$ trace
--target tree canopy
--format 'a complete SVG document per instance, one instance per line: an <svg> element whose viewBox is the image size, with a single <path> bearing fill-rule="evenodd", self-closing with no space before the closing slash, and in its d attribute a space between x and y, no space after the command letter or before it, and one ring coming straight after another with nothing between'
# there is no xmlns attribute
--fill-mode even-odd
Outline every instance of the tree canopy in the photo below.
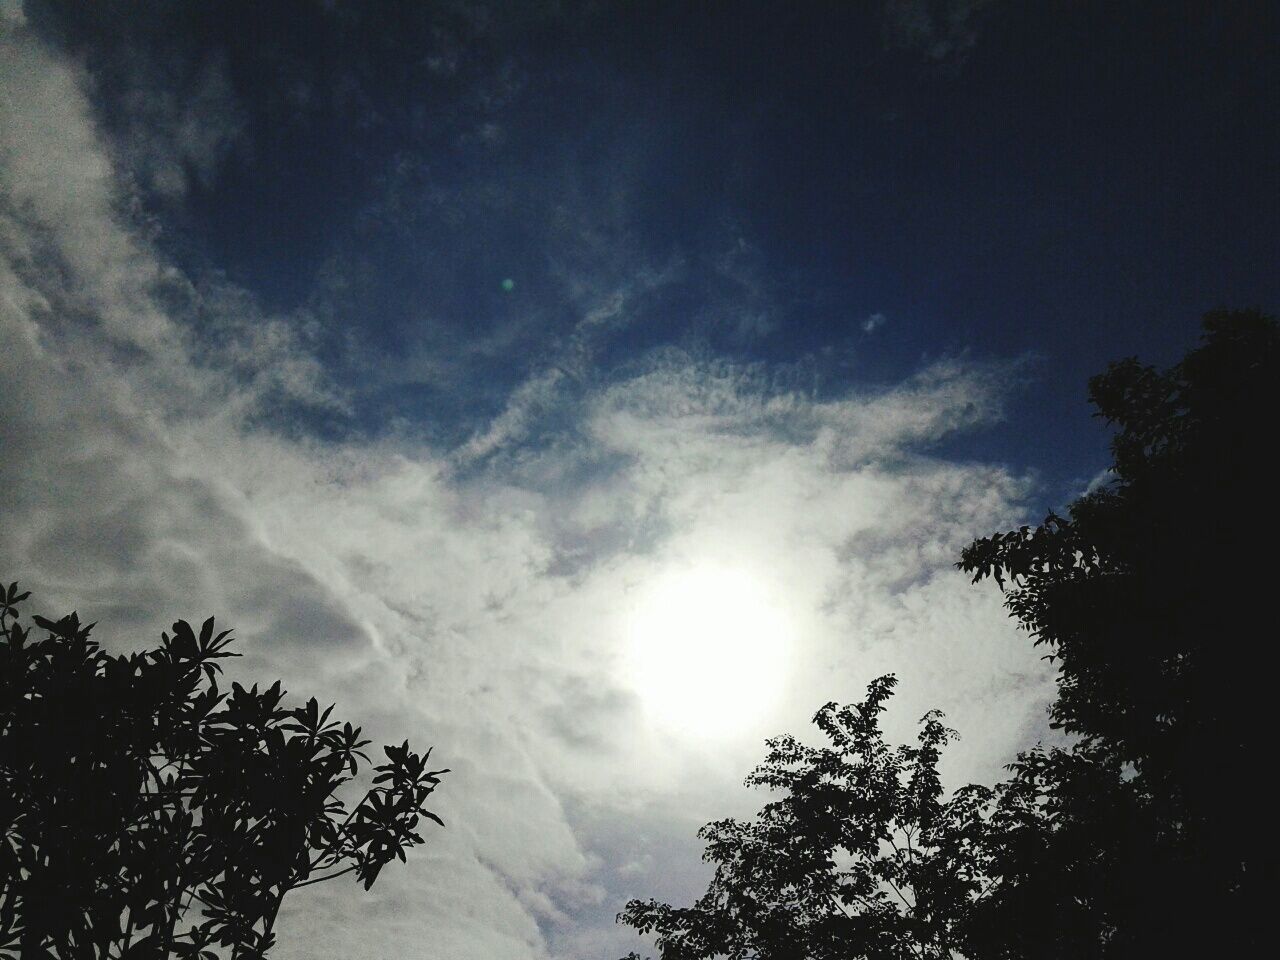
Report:
<svg viewBox="0 0 1280 960"><path fill-rule="evenodd" d="M691 907L677 908L651 900L632 900L619 918L642 933L653 933L664 960L705 960L723 956L735 960L845 960L852 957L945 959L966 951L975 915L1002 882L995 869L1011 847L1035 845L1046 828L1043 807L1029 780L1011 782L992 789L971 784L945 800L937 766L943 748L954 735L936 710L923 716L916 744L891 746L884 739L878 722L897 680L890 674L872 682L862 702L842 707L828 702L813 718L828 744L810 748L790 735L769 740L766 759L746 781L782 793L751 821L723 820L704 827L705 859L716 866L708 892Z"/></svg>
<svg viewBox="0 0 1280 960"><path fill-rule="evenodd" d="M632 900L619 919L654 937L663 960L861 957L1104 958L1206 956L1256 950L1267 942L1265 927L1280 860L1271 820L1272 691L1277 664L1275 619L1269 595L1277 564L1268 553L1280 539L1280 515L1270 505L1275 424L1280 421L1280 337L1275 322L1254 311L1209 313L1201 345L1165 372L1126 358L1089 381L1089 399L1113 430L1111 469L1099 485L1041 523L975 540L956 564L976 581L995 579L1011 613L1059 669L1052 721L1072 737L1070 747L1025 751L1010 764L1011 779L991 789L969 785L946 798L936 775L937 754L950 735L935 714L925 716L918 746L889 748L874 722L893 684L885 677L853 708L824 707L815 718L833 746L815 750L781 737L748 782L786 791L751 823L712 823L701 832L716 873L706 895L689 908Z"/></svg>
<svg viewBox="0 0 1280 960"><path fill-rule="evenodd" d="M443 775L406 744L388 747L359 801L348 807L341 788L358 777L368 741L349 723L339 723L312 698L303 706L285 707L282 686L219 689L216 680L233 638L208 619L198 631L179 620L154 650L113 657L102 650L74 613L55 621L36 616L24 627L19 607L28 597L14 584L0 588L0 819L7 840L0 848L0 958L216 958L223 950L238 958L262 958L274 943L273 925L283 897L292 890L350 873L368 890L385 865L424 840L417 830L422 818L441 823L424 805Z"/></svg>
<svg viewBox="0 0 1280 960"><path fill-rule="evenodd" d="M990 576L1002 587L1010 612L1059 667L1059 687L1053 722L1081 739L1073 755L1127 770L1125 780L1079 813L1093 818L1092 842L1048 859L1063 863L1087 849L1110 862L1110 876L1123 877L1124 889L1094 898L1103 916L1100 933L1111 957L1164 949L1180 953L1196 942L1206 949L1261 943L1262 910L1276 881L1277 849L1269 823L1273 796L1258 785L1275 745L1271 705L1277 664L1275 614L1268 598L1277 568L1270 551L1280 539L1280 519L1272 506L1274 429L1280 414L1280 335L1274 322L1254 311L1209 313L1201 345L1165 372L1126 358L1091 380L1088 391L1099 416L1115 427L1109 480L1040 524L974 541L958 564L977 581ZM1071 766L1038 770L1056 792L1071 789Z"/></svg>

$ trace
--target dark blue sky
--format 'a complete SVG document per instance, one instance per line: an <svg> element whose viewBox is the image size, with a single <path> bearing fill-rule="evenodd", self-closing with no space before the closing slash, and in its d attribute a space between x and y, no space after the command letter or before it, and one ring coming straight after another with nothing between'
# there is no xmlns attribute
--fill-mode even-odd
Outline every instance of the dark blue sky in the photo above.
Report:
<svg viewBox="0 0 1280 960"><path fill-rule="evenodd" d="M190 182L179 204L139 176L164 247L188 270L228 276L275 311L311 310L321 351L356 394L355 418L323 429L378 432L391 420L449 444L500 410L509 390L571 340L594 295L647 276L629 302L630 319L591 340L589 365L603 379L649 349L671 343L768 365L822 393L897 380L939 355L1034 359L1005 425L951 442L951 453L1042 470L1054 497L1104 463L1103 436L1084 403L1086 377L1126 354L1167 364L1193 344L1200 313L1222 305L1276 309L1280 150L1277 6L1264 4L740 3L152 4L31 4L30 22L90 66L102 119L123 131L140 122L135 87L167 84L179 99L217 84L209 109L223 112L227 135L181 156ZM372 382L350 353L354 341L372 366L419 353L451 371L445 378L406 373ZM861 326L874 313L887 319L870 335Z"/></svg>

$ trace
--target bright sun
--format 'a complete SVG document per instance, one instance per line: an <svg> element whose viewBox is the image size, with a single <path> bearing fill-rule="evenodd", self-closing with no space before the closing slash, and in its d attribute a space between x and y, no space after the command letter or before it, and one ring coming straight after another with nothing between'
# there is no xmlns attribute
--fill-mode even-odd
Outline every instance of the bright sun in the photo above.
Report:
<svg viewBox="0 0 1280 960"><path fill-rule="evenodd" d="M641 593L629 624L629 680L641 697L647 713L656 724L695 736L720 737L733 734L761 715L781 691L790 639L785 616L757 579L738 569L706 565L666 574Z"/></svg>

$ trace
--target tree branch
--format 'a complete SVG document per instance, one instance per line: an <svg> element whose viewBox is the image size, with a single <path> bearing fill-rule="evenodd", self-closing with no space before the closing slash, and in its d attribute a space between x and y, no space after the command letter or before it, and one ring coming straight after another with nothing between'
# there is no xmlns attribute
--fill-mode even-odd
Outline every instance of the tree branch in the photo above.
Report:
<svg viewBox="0 0 1280 960"><path fill-rule="evenodd" d="M294 885L289 888L291 890L299 889L309 885L326 881L351 872L357 869L357 865L352 865L340 871L321 877L313 878Z"/></svg>

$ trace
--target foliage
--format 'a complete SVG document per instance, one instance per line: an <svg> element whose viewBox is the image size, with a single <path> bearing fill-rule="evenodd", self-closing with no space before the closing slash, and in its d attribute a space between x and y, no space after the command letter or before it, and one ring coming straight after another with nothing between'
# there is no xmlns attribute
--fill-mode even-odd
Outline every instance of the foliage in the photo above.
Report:
<svg viewBox="0 0 1280 960"><path fill-rule="evenodd" d="M1061 666L1061 686L1053 716L1067 730L1110 746L1137 764L1157 763L1173 729L1234 719L1232 688L1239 678L1232 665L1220 670L1219 647L1227 630L1259 623L1262 595L1249 591L1271 580L1271 563L1251 563L1252 547L1268 545L1278 522L1269 506L1271 441L1280 404L1280 343L1275 324L1254 313L1208 315L1205 344L1165 374L1126 359L1090 381L1090 396L1100 416L1119 427L1112 443L1114 462L1109 483L1072 503L1065 518L1051 513L1043 524L977 540L965 550L958 565L977 580L992 576L1005 591L1009 610ZM1233 641L1248 644L1256 636L1251 629Z"/></svg>
<svg viewBox="0 0 1280 960"><path fill-rule="evenodd" d="M944 802L936 774L937 754L950 735L933 713L924 718L918 747L887 747L875 721L893 682L876 681L863 704L838 711L830 704L815 717L832 744L818 751L781 737L748 782L787 792L749 824L723 820L701 832L716 873L706 895L689 908L632 900L619 919L655 937L663 960L942 957L1060 960L1251 955L1270 940L1266 927L1280 859L1272 817L1273 687L1278 668L1272 592L1280 515L1271 505L1275 424L1280 421L1280 334L1274 321L1250 311L1207 315L1202 345L1165 372L1125 359L1090 381L1090 396L1101 417L1116 428L1109 480L1040 524L976 540L957 564L975 579L995 579L1012 614L1060 670L1052 721L1074 738L1070 748L1026 751L1010 766L1011 778L993 789L966 787Z"/></svg>
<svg viewBox="0 0 1280 960"><path fill-rule="evenodd" d="M424 840L416 831L421 818L441 822L423 806L445 771L427 769L427 757L390 745L367 793L348 810L338 789L357 776L367 743L350 723L340 724L312 698L303 707L285 708L279 681L264 690L233 684L228 694L215 683L232 638L208 619L198 633L180 620L155 650L118 657L103 652L74 613L55 622L38 616L23 627L18 607L29 596L13 585L0 589L0 818L7 840L0 850L0 957L107 958L215 957L228 949L233 957L263 957L274 941L272 929L283 896L290 891L351 872L368 890L386 864Z"/></svg>
<svg viewBox="0 0 1280 960"><path fill-rule="evenodd" d="M1053 722L1081 738L1075 755L1129 773L1106 790L1083 789L1065 754L1052 765L1022 772L1052 794L1076 793L1084 799L1061 818L1062 834L1075 839L1044 856L1049 863L1106 862L1111 887L1078 891L1097 906L1094 933L1108 956L1175 955L1260 945L1263 908L1276 881L1277 849L1270 823L1272 796L1253 782L1275 747L1270 705L1277 663L1274 614L1271 603L1280 520L1270 502L1274 484L1271 457L1280 402L1280 335L1274 322L1253 311L1207 315L1202 345L1166 372L1125 359L1090 381L1090 396L1100 416L1115 427L1111 481L1040 524L978 540L965 550L959 565L977 581L991 576L1004 591L1008 608L1059 668L1059 696L1053 708Z"/></svg>
<svg viewBox="0 0 1280 960"><path fill-rule="evenodd" d="M699 834L707 842L704 858L716 866L708 891L692 907L678 908L652 901L632 900L618 918L643 934L653 934L663 960L702 960L722 956L737 960L945 958L964 953L971 925L1003 881L992 867L1018 849L1036 849L1047 826L1042 800L1030 779L1012 781L995 789L969 785L945 801L937 767L942 749L954 735L936 711L924 715L916 744L892 746L885 742L878 721L896 681L891 675L873 681L863 702L841 708L829 702L813 718L828 744L810 748L789 735L769 740L767 757L745 782L783 793L750 821L724 820L707 825Z"/></svg>

